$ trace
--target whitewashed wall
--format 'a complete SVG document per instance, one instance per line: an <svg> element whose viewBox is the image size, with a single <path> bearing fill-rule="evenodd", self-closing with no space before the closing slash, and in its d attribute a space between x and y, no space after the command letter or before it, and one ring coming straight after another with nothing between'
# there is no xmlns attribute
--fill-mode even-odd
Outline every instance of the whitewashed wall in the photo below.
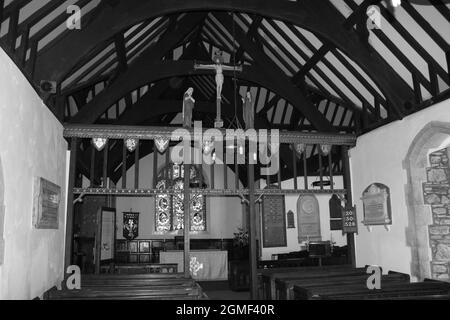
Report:
<svg viewBox="0 0 450 320"><path fill-rule="evenodd" d="M39 296L62 280L64 263L65 197L66 150L68 145L62 137L63 128L44 104L26 79L6 54L0 48L0 156L2 161L5 189L4 199L5 211L4 232L5 246L4 264L0 266L0 299L31 299ZM61 186L62 194L60 206L58 230L36 230L32 225L32 191L33 179L37 175Z"/></svg>
<svg viewBox="0 0 450 320"><path fill-rule="evenodd" d="M385 270L389 269L410 274L411 250L406 243L406 228L408 224L408 217L405 188L407 181L407 174L402 163L414 138L425 125L432 121L450 122L450 99L440 103L405 118L401 121L397 121L370 132L358 138L357 146L350 151L353 192L353 198L357 208L360 234L356 236L356 258L358 266L362 266L366 264L377 264L382 266ZM361 198L363 190L373 182L382 183L390 187L393 224L390 231L386 231L382 226L374 227L371 233L360 223L363 218L363 206Z"/></svg>

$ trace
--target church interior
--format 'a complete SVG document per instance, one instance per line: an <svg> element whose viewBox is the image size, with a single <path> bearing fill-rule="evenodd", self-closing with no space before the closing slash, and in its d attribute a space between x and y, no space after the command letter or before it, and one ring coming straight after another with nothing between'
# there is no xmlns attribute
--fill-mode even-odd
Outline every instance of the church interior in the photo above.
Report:
<svg viewBox="0 0 450 320"><path fill-rule="evenodd" d="M450 299L450 2L446 0L216 0L212 1L192 0L0 0L0 300L272 300L363 299L386 300Z"/></svg>

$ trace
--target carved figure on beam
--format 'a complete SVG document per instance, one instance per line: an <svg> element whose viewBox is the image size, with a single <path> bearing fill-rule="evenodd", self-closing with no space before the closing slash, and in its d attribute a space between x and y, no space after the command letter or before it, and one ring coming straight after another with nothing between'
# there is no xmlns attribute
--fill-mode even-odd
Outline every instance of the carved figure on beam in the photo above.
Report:
<svg viewBox="0 0 450 320"><path fill-rule="evenodd" d="M245 125L245 129L253 129L254 127L254 120L255 116L254 111L254 105L252 95L250 91L248 91L245 97L242 97L243 107L243 117Z"/></svg>
<svg viewBox="0 0 450 320"><path fill-rule="evenodd" d="M185 93L184 95L183 102L183 127L192 127L192 115L194 107L195 100L192 95L194 90L192 87L189 87Z"/></svg>
<svg viewBox="0 0 450 320"><path fill-rule="evenodd" d="M217 116L215 124L215 128L220 128L223 126L223 122L221 118L221 96L224 80L223 71L232 71L236 72L237 71L242 72L242 66L233 66L224 64L224 60L222 55L222 51L218 50L215 54L213 58L214 64L200 64L194 63L194 70L215 70L216 74L215 78L216 84L216 89L217 111Z"/></svg>

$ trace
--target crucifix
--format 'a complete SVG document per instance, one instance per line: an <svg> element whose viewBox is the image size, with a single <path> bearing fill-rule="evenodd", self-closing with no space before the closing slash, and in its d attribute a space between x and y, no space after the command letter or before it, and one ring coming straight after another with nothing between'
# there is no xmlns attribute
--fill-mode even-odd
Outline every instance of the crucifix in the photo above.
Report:
<svg viewBox="0 0 450 320"><path fill-rule="evenodd" d="M223 56L220 50L215 53L213 60L214 64L200 64L194 63L194 70L215 70L216 74L215 76L216 86L216 102L217 114L215 124L214 123L215 128L223 128L223 122L221 118L221 94L224 81L223 71L232 71L236 72L237 71L242 72L243 69L242 66L236 66L228 65L224 64Z"/></svg>

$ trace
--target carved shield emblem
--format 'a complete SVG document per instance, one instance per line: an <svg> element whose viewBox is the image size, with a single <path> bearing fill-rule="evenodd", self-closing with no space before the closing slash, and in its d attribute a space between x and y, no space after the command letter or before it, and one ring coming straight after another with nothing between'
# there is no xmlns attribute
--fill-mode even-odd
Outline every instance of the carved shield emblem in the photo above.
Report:
<svg viewBox="0 0 450 320"><path fill-rule="evenodd" d="M159 137L154 140L154 141L158 150L160 153L164 153L169 145L170 140L168 138L160 137Z"/></svg>
<svg viewBox="0 0 450 320"><path fill-rule="evenodd" d="M126 148L127 148L129 152L133 152L136 148L138 143L138 140L133 138L130 138L125 141Z"/></svg>
<svg viewBox="0 0 450 320"><path fill-rule="evenodd" d="M105 146L107 142L107 138L94 138L93 137L92 142L94 146L97 150L97 151L101 151Z"/></svg>

